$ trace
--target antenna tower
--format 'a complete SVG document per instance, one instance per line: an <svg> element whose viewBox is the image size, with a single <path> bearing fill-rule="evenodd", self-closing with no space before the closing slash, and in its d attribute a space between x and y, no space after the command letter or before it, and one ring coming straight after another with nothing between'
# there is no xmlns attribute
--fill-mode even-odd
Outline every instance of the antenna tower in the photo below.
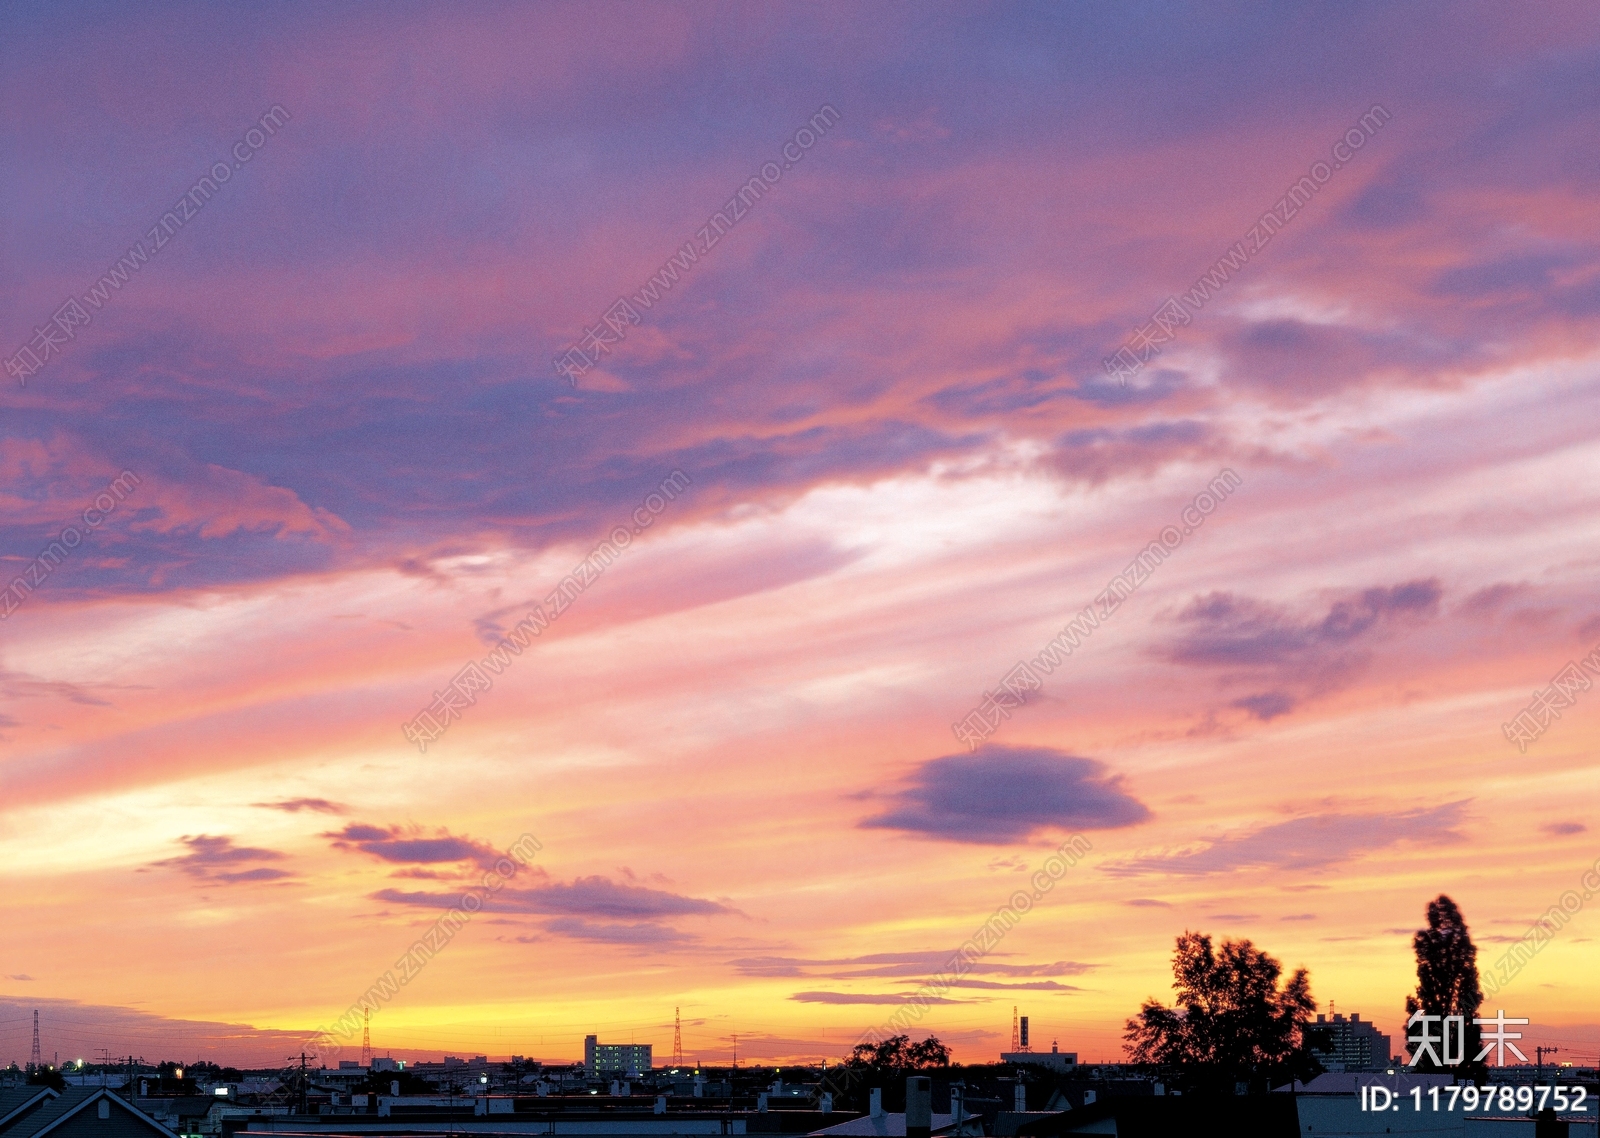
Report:
<svg viewBox="0 0 1600 1138"><path fill-rule="evenodd" d="M29 1070L43 1069L39 1030L39 1013L35 1008L32 1018L32 1042L29 1065Z"/></svg>
<svg viewBox="0 0 1600 1138"><path fill-rule="evenodd" d="M680 1008L675 1007L674 1029L672 1063L674 1067L681 1067L683 1063L683 1056L682 1052Z"/></svg>
<svg viewBox="0 0 1600 1138"><path fill-rule="evenodd" d="M1020 1051L1020 1034L1018 1016L1018 1008L1014 1005L1013 1012L1013 1022L1011 1040L1011 1051L1014 1053Z"/></svg>
<svg viewBox="0 0 1600 1138"><path fill-rule="evenodd" d="M738 1066L737 1039L737 1033L733 1033L732 1038L733 1047L732 1060L732 1066L736 1069Z"/></svg>
<svg viewBox="0 0 1600 1138"><path fill-rule="evenodd" d="M363 1035L362 1040L361 1061L362 1067L370 1069L372 1061L370 1038L370 1008L364 1008Z"/></svg>

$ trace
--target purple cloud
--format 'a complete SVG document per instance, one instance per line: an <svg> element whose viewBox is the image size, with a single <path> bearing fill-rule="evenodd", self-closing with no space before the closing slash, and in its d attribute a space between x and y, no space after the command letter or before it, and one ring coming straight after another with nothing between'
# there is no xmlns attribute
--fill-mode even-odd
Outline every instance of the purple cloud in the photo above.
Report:
<svg viewBox="0 0 1600 1138"><path fill-rule="evenodd" d="M340 830L322 834L337 849L362 852L388 862L407 864L426 864L471 862L481 867L491 867L502 855L492 845L464 837L451 835L441 828L434 837L419 837L420 831L395 826L380 827L352 822Z"/></svg>
<svg viewBox="0 0 1600 1138"><path fill-rule="evenodd" d="M772 977L847 979L910 977L925 978L949 968L952 952L927 950L915 952L883 953L841 958L804 958L772 956L738 958L728 962L742 975ZM971 973L1011 977L1052 977L1084 974L1098 966L1079 962L1063 960L1050 963L1026 964L1004 963L987 957L970 963L967 970Z"/></svg>
<svg viewBox="0 0 1600 1138"><path fill-rule="evenodd" d="M1079 987L1052 981L1039 981L1012 983L965 978L941 981L945 987L990 990L1023 991L1083 991ZM918 980L903 980L902 984L912 985L927 982Z"/></svg>
<svg viewBox="0 0 1600 1138"><path fill-rule="evenodd" d="M1585 824L1575 821L1548 822L1540 826L1541 831L1552 836L1569 836L1587 832L1588 828Z"/></svg>
<svg viewBox="0 0 1600 1138"><path fill-rule="evenodd" d="M550 933L579 940L607 944L654 947L679 947L697 943L699 938L664 925L645 923L612 923L592 922L574 916L548 921L543 927Z"/></svg>
<svg viewBox="0 0 1600 1138"><path fill-rule="evenodd" d="M909 784L895 794L896 807L858 823L863 827L891 829L943 840L988 844L1020 842L1047 831L1119 828L1137 824L1149 818L1149 810L1124 790L1122 776L1108 774L1103 763L1043 747L1018 747L989 744L969 754L956 754L925 761L909 779Z"/></svg>
<svg viewBox="0 0 1600 1138"><path fill-rule="evenodd" d="M602 876L589 876L565 884L555 883L519 889L506 886L485 899L485 907L508 913L617 921L660 921L675 917L741 915L736 909L717 902L641 886L620 884ZM459 892L407 892L387 888L372 895L374 899L395 903L428 907L450 907L458 903Z"/></svg>
<svg viewBox="0 0 1600 1138"><path fill-rule="evenodd" d="M1256 869L1317 870L1398 844L1441 845L1466 841L1459 828L1465 819L1466 799L1430 808L1419 808L1397 813L1313 815L1294 819L1241 834L1212 840L1192 849L1139 857L1101 865L1103 871L1119 876L1153 875L1201 876Z"/></svg>
<svg viewBox="0 0 1600 1138"><path fill-rule="evenodd" d="M897 1005L911 1002L912 996L893 994L876 994L842 993L827 991L803 991L791 995L788 999L800 1002L839 1005ZM967 1003L973 1002L931 996L916 997L916 1003L944 1005Z"/></svg>
<svg viewBox="0 0 1600 1138"><path fill-rule="evenodd" d="M1367 588L1354 596L1333 602L1322 617L1306 621L1296 619L1282 609L1220 591L1195 600L1177 616L1187 630L1169 649L1170 659L1183 664L1214 667L1276 667L1296 672L1320 667L1386 622L1411 617L1430 617L1436 614L1443 590L1437 580L1427 579L1389 587Z"/></svg>
<svg viewBox="0 0 1600 1138"><path fill-rule="evenodd" d="M348 808L343 805L323 798L307 797L298 797L274 802L259 802L251 804L259 808L272 809L290 813L298 813L303 810L312 812L339 815L348 813Z"/></svg>
<svg viewBox="0 0 1600 1138"><path fill-rule="evenodd" d="M280 880L293 876L287 871L265 866L238 868L253 862L283 860L287 855L270 849L235 846L231 837L203 835L181 837L179 841L189 851L182 855L150 863L151 867L176 869L203 881L226 884Z"/></svg>

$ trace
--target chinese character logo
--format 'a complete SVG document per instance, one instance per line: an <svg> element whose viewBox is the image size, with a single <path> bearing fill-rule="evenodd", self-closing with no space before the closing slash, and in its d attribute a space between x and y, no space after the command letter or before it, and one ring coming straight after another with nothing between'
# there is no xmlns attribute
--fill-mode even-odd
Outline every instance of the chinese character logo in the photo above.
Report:
<svg viewBox="0 0 1600 1138"><path fill-rule="evenodd" d="M1522 1032L1506 1032L1506 1027L1510 1025L1527 1025L1530 1021L1526 1018L1506 1018L1503 1009L1499 1009L1495 1019L1474 1018L1474 1023L1495 1030L1491 1031L1486 1030L1482 1036L1484 1047L1476 1057L1476 1061L1482 1061L1493 1049L1496 1053L1496 1066L1505 1067L1504 1051L1508 1048L1520 1061L1527 1063L1527 1058L1512 1041L1522 1038Z"/></svg>

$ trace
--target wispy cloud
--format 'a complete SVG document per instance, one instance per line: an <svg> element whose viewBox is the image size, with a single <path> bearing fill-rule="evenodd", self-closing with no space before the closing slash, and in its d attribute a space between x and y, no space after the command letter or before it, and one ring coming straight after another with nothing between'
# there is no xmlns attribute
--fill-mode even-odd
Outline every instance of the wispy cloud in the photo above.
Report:
<svg viewBox="0 0 1600 1138"><path fill-rule="evenodd" d="M504 888L485 899L484 907L502 914L556 917L541 926L547 933L584 941L621 945L685 946L697 943L700 938L667 925L673 918L742 915L738 910L718 902L657 889L615 882L605 876L588 876L566 883L553 883L525 889ZM459 901L455 892L405 891L389 888L371 895L376 900L415 907L449 908Z"/></svg>
<svg viewBox="0 0 1600 1138"><path fill-rule="evenodd" d="M550 933L579 940L608 944L662 947L685 946L697 943L699 938L664 925L645 923L606 923L594 922L575 917L568 917L549 921L543 927Z"/></svg>
<svg viewBox="0 0 1600 1138"><path fill-rule="evenodd" d="M347 814L349 810L343 805L323 798L307 797L298 797L274 802L262 802L252 803L254 807L277 810L289 813L298 813L303 810L318 813L337 815Z"/></svg>
<svg viewBox="0 0 1600 1138"><path fill-rule="evenodd" d="M1469 799L1401 812L1310 815L1202 843L1190 848L1102 864L1103 871L1120 876L1159 874L1200 876L1258 869L1316 870L1400 844L1443 845L1467 840L1460 830Z"/></svg>
<svg viewBox="0 0 1600 1138"><path fill-rule="evenodd" d="M1228 671L1241 680L1266 681L1266 687L1233 700L1231 705L1264 722L1292 712L1304 699L1342 685L1364 660L1364 647L1387 628L1404 622L1424 620L1436 616L1443 591L1439 581L1429 578L1386 587L1372 587L1334 599L1320 616L1298 617L1285 608L1221 591L1196 598L1176 615L1181 632L1162 652L1173 663Z"/></svg>
<svg viewBox="0 0 1600 1138"><path fill-rule="evenodd" d="M788 999L799 1002L838 1005L895 1005L907 1003L912 997L896 994L843 993L827 991L803 991L791 995ZM917 998L918 1003L948 1005L974 1002L931 996L921 996Z"/></svg>
<svg viewBox="0 0 1600 1138"><path fill-rule="evenodd" d="M361 852L389 862L407 864L426 864L470 862L481 867L491 867L502 855L489 843L451 834L444 828L437 829L433 836L424 836L420 827L382 827L352 822L340 830L322 834L336 849Z"/></svg>
<svg viewBox="0 0 1600 1138"><path fill-rule="evenodd" d="M857 979L924 978L949 968L949 952L919 951L830 958L806 958L767 956L738 958L727 962L742 975L750 976L850 980ZM970 962L968 973L1020 978L1072 976L1085 974L1098 966L1091 964L1065 960L1048 963L1012 964L987 957Z"/></svg>
<svg viewBox="0 0 1600 1138"><path fill-rule="evenodd" d="M281 852L263 848L236 846L230 836L201 835L183 837L178 840L187 850L185 854L150 863L152 867L176 869L200 880L225 884L281 880L293 876L290 872L269 866L242 867L258 862L281 861L287 856Z"/></svg>
<svg viewBox="0 0 1600 1138"><path fill-rule="evenodd" d="M1050 980L1015 983L982 980L967 978L960 978L941 983L950 987L989 990L1030 991L1082 991L1079 987ZM903 984L921 984L925 981L915 979L898 981Z"/></svg>
<svg viewBox="0 0 1600 1138"><path fill-rule="evenodd" d="M1576 821L1559 821L1542 824L1540 828L1541 832L1554 836L1570 836L1587 832L1587 825Z"/></svg>

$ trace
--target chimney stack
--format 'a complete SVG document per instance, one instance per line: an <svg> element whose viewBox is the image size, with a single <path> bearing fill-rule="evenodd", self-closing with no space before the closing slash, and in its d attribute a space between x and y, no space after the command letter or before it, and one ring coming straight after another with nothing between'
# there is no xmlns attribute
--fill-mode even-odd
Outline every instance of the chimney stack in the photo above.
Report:
<svg viewBox="0 0 1600 1138"><path fill-rule="evenodd" d="M906 1082L906 1138L930 1138L931 1128L931 1079L924 1076L909 1076Z"/></svg>

